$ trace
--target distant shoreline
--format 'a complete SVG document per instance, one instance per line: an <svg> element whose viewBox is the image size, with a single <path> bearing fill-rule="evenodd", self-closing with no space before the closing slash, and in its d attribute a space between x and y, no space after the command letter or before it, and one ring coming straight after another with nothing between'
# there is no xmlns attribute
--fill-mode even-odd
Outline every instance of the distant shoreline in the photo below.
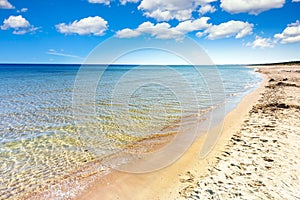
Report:
<svg viewBox="0 0 300 200"><path fill-rule="evenodd" d="M247 66L275 66L273 65L280 66L285 66L296 65L300 65L300 61L289 61L287 62L270 63L256 64L251 64Z"/></svg>

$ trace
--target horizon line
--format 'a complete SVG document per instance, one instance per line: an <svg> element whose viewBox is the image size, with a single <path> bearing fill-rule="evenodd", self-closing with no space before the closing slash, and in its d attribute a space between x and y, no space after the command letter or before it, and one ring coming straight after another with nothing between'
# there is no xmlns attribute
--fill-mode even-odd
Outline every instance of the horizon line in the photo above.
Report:
<svg viewBox="0 0 300 200"><path fill-rule="evenodd" d="M46 63L42 62L38 63L39 62L33 63L27 62L29 63L23 62L18 63L13 63L7 62L9 63L0 63L0 65L50 65L48 66L54 65L69 66L74 65L78 66L83 65L89 65L94 66L103 65L120 66L118 65L129 66L135 65L146 66L164 66L168 65L175 66L192 66L192 64L149 64L145 64L131 63L133 64L127 63L115 63L111 64L99 63ZM197 66L205 66L224 65L247 65L251 66L256 65L267 65L286 64L300 64L300 60L296 60L294 61L288 61L278 62L258 63L251 63L231 64L200 64Z"/></svg>

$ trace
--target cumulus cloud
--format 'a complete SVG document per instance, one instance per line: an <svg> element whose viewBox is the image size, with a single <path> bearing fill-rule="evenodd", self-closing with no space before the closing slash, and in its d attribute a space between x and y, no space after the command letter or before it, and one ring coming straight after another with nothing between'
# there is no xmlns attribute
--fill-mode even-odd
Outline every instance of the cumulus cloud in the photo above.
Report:
<svg viewBox="0 0 300 200"><path fill-rule="evenodd" d="M127 28L116 32L116 37L123 38L128 38L137 37L144 34L149 34L155 38L164 39L172 39L181 40L186 34L197 31L196 36L201 38L203 35L207 35L207 38L212 40L222 38L226 38L230 37L241 38L246 36L252 34L253 27L254 25L250 23L246 22L238 21L230 21L223 23L219 25L213 25L208 23L209 17L202 17L195 20L188 20L181 22L176 26L172 27L166 22L156 24L156 25L150 22L145 22L140 25L135 29L131 29Z"/></svg>
<svg viewBox="0 0 300 200"><path fill-rule="evenodd" d="M163 23L159 23L155 25L153 23L149 22L144 22L135 29L133 30L127 28L119 31L116 33L116 37L123 38L129 38L136 37L143 34L149 34L154 37L159 39L163 39L178 38L182 36L183 35L179 32L171 28L171 27L168 23L164 22Z"/></svg>
<svg viewBox="0 0 300 200"><path fill-rule="evenodd" d="M257 36L256 36L254 41L251 43L247 43L246 47L247 46L251 46L253 48L270 48L274 47L274 44L271 38L264 38Z"/></svg>
<svg viewBox="0 0 300 200"><path fill-rule="evenodd" d="M38 29L30 24L25 18L20 15L18 16L11 16L7 19L3 20L3 25L1 27L2 30L14 29L13 34L20 34L18 35L24 34L30 32L32 32Z"/></svg>
<svg viewBox="0 0 300 200"><path fill-rule="evenodd" d="M88 0L89 3L99 4L103 4L108 5L110 4L110 0Z"/></svg>
<svg viewBox="0 0 300 200"><path fill-rule="evenodd" d="M116 36L119 38L132 38L140 36L142 34L139 30L139 28L135 29L137 30L128 29L130 28L127 28L117 31Z"/></svg>
<svg viewBox="0 0 300 200"><path fill-rule="evenodd" d="M68 24L62 23L56 25L58 32L65 34L71 34L86 35L90 35L101 36L105 34L105 32L107 29L108 28L107 21L102 18L98 16L94 16L96 17L90 17L84 18L78 21L79 20L75 20L74 22Z"/></svg>
<svg viewBox="0 0 300 200"><path fill-rule="evenodd" d="M215 39L233 37L231 36L235 36L235 38L241 38L247 35L253 34L252 33L253 27L254 25L250 23L247 22L237 21L232 20L227 22L219 24L220 25L215 25L208 27L209 28L205 30L205 33L208 34L207 38L213 40ZM200 33L199 36L204 35Z"/></svg>
<svg viewBox="0 0 300 200"><path fill-rule="evenodd" d="M215 7L210 5L211 4L205 4L207 5L202 5L200 9L199 8L199 12L203 15L207 13L213 13L217 10L216 9Z"/></svg>
<svg viewBox="0 0 300 200"><path fill-rule="evenodd" d="M195 20L189 20L182 22L181 22L175 27L171 27L170 24L169 24L165 22L154 25L153 23L149 22L145 22L138 26L138 28L134 29L128 29L128 28L121 30L116 33L116 37L123 38L128 38L137 37L143 34L149 34L153 37L160 39L172 39L181 40L184 36L186 34L190 32L202 30L210 26L211 25L206 22L210 19L207 17L203 17Z"/></svg>
<svg viewBox="0 0 300 200"><path fill-rule="evenodd" d="M182 32L182 33L186 33L196 31L202 30L207 28L211 25L206 22L211 18L207 17L201 17L201 18L194 20L189 20L181 22L175 27L176 30Z"/></svg>
<svg viewBox="0 0 300 200"><path fill-rule="evenodd" d="M158 21L167 21L172 19L176 19L180 21L182 21L187 20L192 18L192 12L197 10L198 9L200 5L205 5L215 1L217 0L162 0L142 0L140 6L139 4L138 9L143 11L145 16L153 18L157 20Z"/></svg>
<svg viewBox="0 0 300 200"><path fill-rule="evenodd" d="M0 0L0 9L14 9L14 6L11 6L13 5L6 0Z"/></svg>
<svg viewBox="0 0 300 200"><path fill-rule="evenodd" d="M284 6L285 0L221 0L221 4L220 7L224 10L230 13L239 13L246 12L250 14L257 15L262 12L265 11L275 8L280 8Z"/></svg>
<svg viewBox="0 0 300 200"><path fill-rule="evenodd" d="M140 5L138 7L139 10L143 11L143 13L146 17L150 17L155 19L158 21L168 21L174 19L181 21L187 20L192 18L192 12L199 10L200 13L203 14L210 12L215 12L215 7L211 6L209 3L217 1L218 0L160 0L119 0L122 5L126 5L128 3L137 3L141 1ZM102 4L109 5L112 0L88 0L89 3Z"/></svg>
<svg viewBox="0 0 300 200"><path fill-rule="evenodd" d="M292 23L287 26L282 33L276 34L275 33L274 38L277 40L275 41L280 41L281 44L294 43L300 42L300 23L298 19L295 23Z"/></svg>

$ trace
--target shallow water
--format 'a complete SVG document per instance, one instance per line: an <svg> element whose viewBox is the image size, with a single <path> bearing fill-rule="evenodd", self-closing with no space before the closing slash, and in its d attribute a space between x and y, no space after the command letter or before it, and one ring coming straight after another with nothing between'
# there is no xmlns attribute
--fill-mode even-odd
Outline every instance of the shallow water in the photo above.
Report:
<svg viewBox="0 0 300 200"><path fill-rule="evenodd" d="M0 199L13 199L29 197L44 192L45 197L61 199L72 197L82 189L85 185L78 185L77 180L89 177L92 182L94 174L106 173L108 169L100 163L107 156L123 150L127 146L156 134L163 135L173 134L179 131L179 122L183 119L191 119L195 116L201 118L202 114L218 106L235 104L246 94L255 88L261 79L253 70L240 66L220 66L216 67L206 66L195 67L191 66L119 66L88 66L84 67L84 76L78 77L79 65L0 65ZM99 80L97 74L99 70L104 72ZM76 84L75 80L80 84L79 88L75 88ZM95 91L90 89L96 83Z"/></svg>

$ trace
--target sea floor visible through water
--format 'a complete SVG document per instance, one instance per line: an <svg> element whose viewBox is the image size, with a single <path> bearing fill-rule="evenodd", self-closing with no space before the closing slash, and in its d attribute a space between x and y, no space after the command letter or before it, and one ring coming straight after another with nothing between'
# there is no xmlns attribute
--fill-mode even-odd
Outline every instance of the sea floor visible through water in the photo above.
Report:
<svg viewBox="0 0 300 200"><path fill-rule="evenodd" d="M203 123L200 127L203 132L219 120L239 102L241 98L253 90L261 80L260 76L251 69L241 66L220 66L212 68L208 66L200 66L196 69L192 66L170 66L184 78L180 80L174 80L159 66L138 69L134 77L121 83L131 85L134 81L138 86L130 96L128 104L124 105L117 101L112 101L113 92L122 76L132 70L136 66L112 66L105 72L97 86L94 104L96 115L87 116L81 109L86 110L90 108L89 102L81 102L80 107L74 107L74 83L78 78L77 73L80 66L30 65L0 65L0 72L0 168L1 174L0 199L34 199L39 197L63 199L76 197L86 187L121 163L132 161L143 155L153 152L163 152L164 148L174 141L183 133L188 134L192 125ZM167 80L176 90L161 84L161 79ZM144 74L150 74L158 79L147 80ZM182 88L182 80L188 82L189 88ZM91 66L90 73L95 73L95 66ZM190 98L192 90L194 97ZM187 99L189 103L183 102Z"/></svg>

